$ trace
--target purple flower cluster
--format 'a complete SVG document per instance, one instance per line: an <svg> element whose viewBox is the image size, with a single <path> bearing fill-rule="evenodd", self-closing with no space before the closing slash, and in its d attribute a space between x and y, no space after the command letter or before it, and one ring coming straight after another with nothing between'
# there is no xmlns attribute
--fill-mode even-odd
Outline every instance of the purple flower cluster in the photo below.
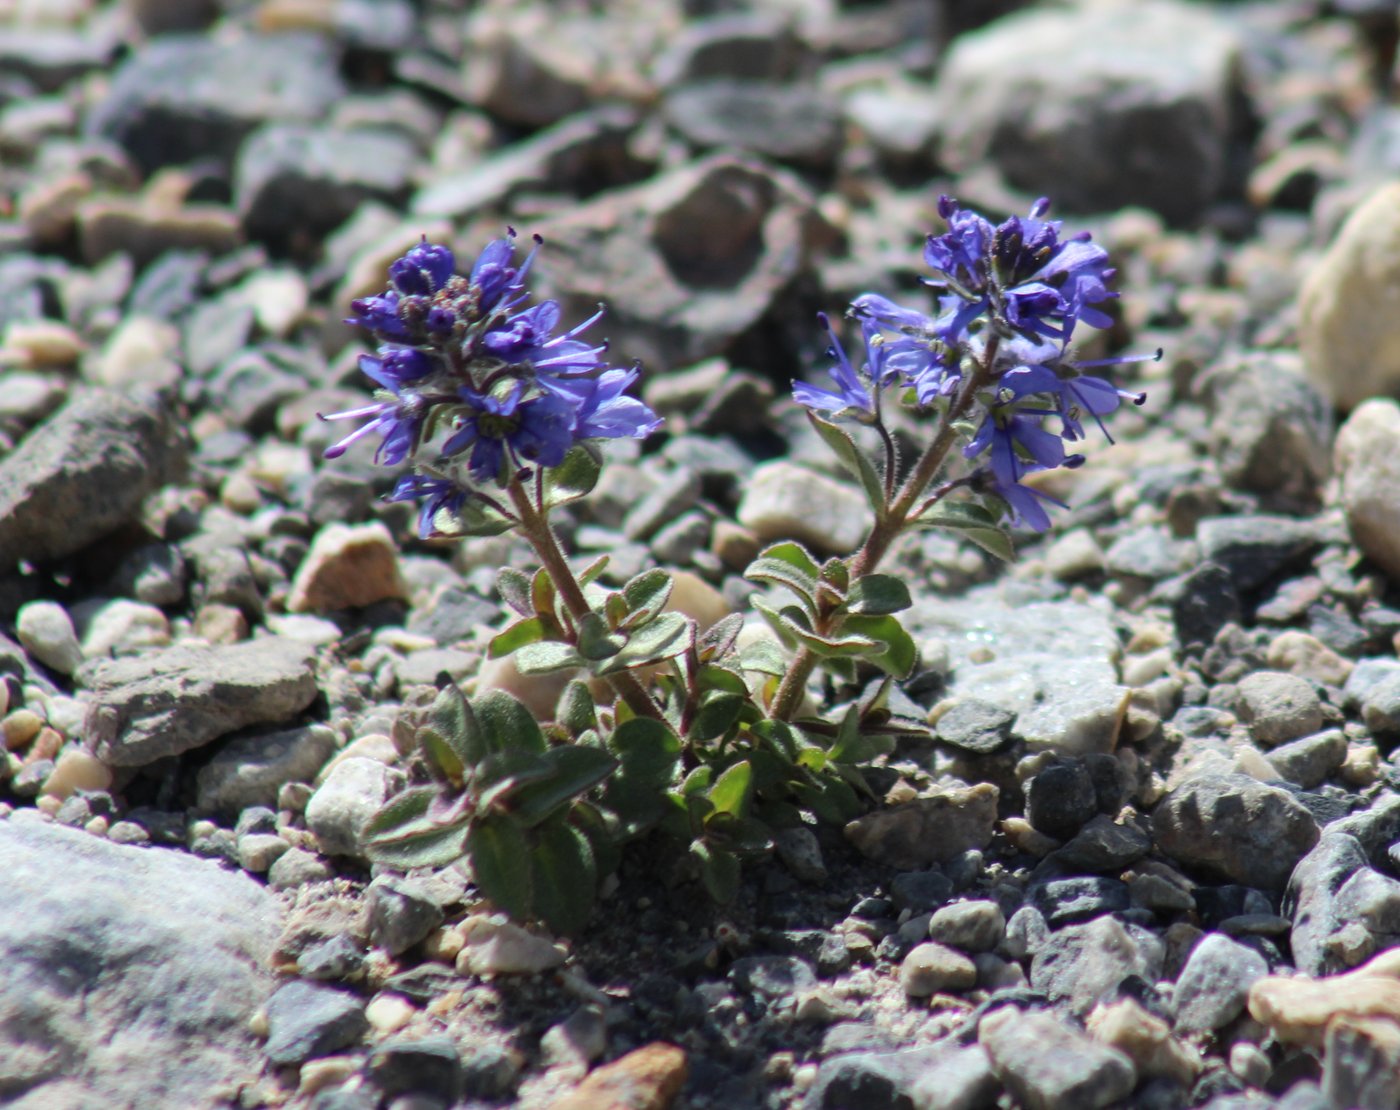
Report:
<svg viewBox="0 0 1400 1110"><path fill-rule="evenodd" d="M644 403L623 393L637 378L637 371L607 368L602 358L606 348L578 338L602 313L569 330L559 330L560 306L552 299L527 307L526 279L541 241L516 265L514 230L486 246L466 276L456 273L456 259L448 247L422 242L390 265L390 287L382 294L354 300L350 322L366 327L380 343L376 355L362 355L359 366L378 386L373 404L324 417L363 422L324 453L336 458L362 437L379 436L375 461L394 466L415 458L440 428L446 430L429 475L404 475L390 497L421 502L420 531L429 536L439 509L459 510L467 499L493 484L502 488L527 469L559 466L573 445L584 440L647 436L661 422Z"/></svg>
<svg viewBox="0 0 1400 1110"><path fill-rule="evenodd" d="M1084 456L1065 449L1083 439L1082 415L1086 413L1098 423L1125 399L1141 405L1146 397L1125 392L1084 370L1130 359L1083 362L1072 359L1069 347L1078 322L1101 328L1112 322L1101 307L1118 296L1105 286L1113 274L1106 250L1090 242L1088 233L1062 238L1060 221L1044 220L1049 201L1038 200L1027 217L1011 217L998 226L942 196L938 210L949 226L944 235L929 235L923 257L935 274L924 281L936 291L937 308L932 315L903 307L873 293L852 301L850 314L860 325L867 358L858 372L824 315L820 319L830 335L834 391L794 382L794 399L826 417L880 423L882 392L896 386L902 402L921 411L942 411L960 399L959 418L978 424L962 453L982 469L980 486L1000 499L1010 523L1040 531L1049 527L1043 494L1021 482L1035 471L1081 465Z"/></svg>

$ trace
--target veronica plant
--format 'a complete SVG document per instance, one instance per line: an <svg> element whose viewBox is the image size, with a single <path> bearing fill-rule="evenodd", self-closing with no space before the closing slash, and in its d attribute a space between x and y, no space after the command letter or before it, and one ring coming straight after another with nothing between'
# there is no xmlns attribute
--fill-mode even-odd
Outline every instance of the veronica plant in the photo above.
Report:
<svg viewBox="0 0 1400 1110"><path fill-rule="evenodd" d="M514 233L488 245L465 276L447 248L422 242L390 267L390 288L351 307L379 345L360 365L379 388L372 404L326 417L358 424L326 453L333 458L364 437L377 439L376 460L409 469L388 498L416 502L423 537L480 536L513 530L533 546L540 569L503 568L496 585L516 617L489 645L525 673L574 672L551 720L538 722L512 696L492 690L468 699L453 685L404 710L395 738L415 755L416 783L381 809L365 832L370 858L401 868L447 864L465 856L484 895L518 918L540 918L559 930L578 928L625 841L658 828L684 847L690 869L720 902L733 897L742 860L771 851L773 830L810 819L845 822L874 799L861 768L922 725L893 716L887 702L891 683L913 672L917 650L895 615L911 603L903 581L875 570L897 535L911 528L952 527L1002 556L1012 553L1001 522L1047 527L1043 495L1024 480L1040 470L1077 465L1084 413L1097 420L1127 398L1068 353L1076 323L1105 324L1107 255L1084 236L1064 240L1039 203L1029 217L995 226L943 200L949 231L927 242L939 310L926 315L870 294L852 304L867 356L858 370L830 326L833 391L798 383L793 394L871 501L875 525L853 556L819 562L797 542L773 544L747 571L750 580L790 590L797 603L779 608L754 601L793 656L762 639L740 650L741 613L706 629L668 608L672 583L665 570L647 570L614 590L601 585L606 556L575 572L548 521L554 508L590 493L600 473L599 440L650 435L660 421L627 392L638 371L607 366L604 346L580 338L599 315L565 331L555 301L530 304L525 282L540 243L517 265ZM808 679L819 663L847 679L863 664L886 676L832 720L798 716ZM886 415L896 405L932 423L930 442L902 479ZM868 459L841 425L870 424L884 445L883 459Z"/></svg>

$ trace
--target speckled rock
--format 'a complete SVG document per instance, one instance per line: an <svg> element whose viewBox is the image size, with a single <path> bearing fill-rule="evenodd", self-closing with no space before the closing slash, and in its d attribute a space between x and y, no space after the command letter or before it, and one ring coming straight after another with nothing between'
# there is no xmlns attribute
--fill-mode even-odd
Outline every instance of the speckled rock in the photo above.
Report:
<svg viewBox="0 0 1400 1110"><path fill-rule="evenodd" d="M387 529L380 523L357 526L332 524L321 528L297 573L286 603L290 612L326 612L347 608L359 608L382 600L407 598L408 590L399 569L397 549Z"/></svg>
<svg viewBox="0 0 1400 1110"><path fill-rule="evenodd" d="M1128 1095L1138 1080L1131 1059L1117 1050L1094 1042L1089 1037L1044 1011L1019 1012L1014 1007L1004 1007L983 1018L978 1028L978 1039L989 1055L994 1073L1028 1110L1061 1110L1070 1106L1092 1110L1105 1107Z"/></svg>

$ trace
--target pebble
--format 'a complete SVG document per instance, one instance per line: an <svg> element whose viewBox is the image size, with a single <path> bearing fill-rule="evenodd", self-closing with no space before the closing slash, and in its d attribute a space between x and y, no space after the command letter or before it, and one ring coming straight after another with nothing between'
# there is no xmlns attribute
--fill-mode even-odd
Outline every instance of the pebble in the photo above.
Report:
<svg viewBox="0 0 1400 1110"><path fill-rule="evenodd" d="M1243 720L1250 725L1251 735L1260 744L1271 747L1317 732L1323 724L1321 699L1311 682L1295 675L1261 670L1247 676L1239 683L1239 706Z"/></svg>
<svg viewBox="0 0 1400 1110"><path fill-rule="evenodd" d="M1400 385L1400 340L1387 323L1388 306L1400 279L1400 185L1389 183L1373 192L1351 212L1333 242L1305 277L1299 296L1298 338L1309 380L1342 411L1358 410L1368 398L1386 397Z"/></svg>
<svg viewBox="0 0 1400 1110"><path fill-rule="evenodd" d="M326 861L312 852L293 846L280 854L270 865L267 874L269 888L276 890L287 890L329 879L334 875L334 871Z"/></svg>
<svg viewBox="0 0 1400 1110"><path fill-rule="evenodd" d="M1266 661L1272 669L1292 674L1316 682L1336 687L1344 686L1354 667L1353 663L1339 655L1316 638L1305 632L1291 629L1282 632L1271 641L1267 650Z"/></svg>
<svg viewBox="0 0 1400 1110"><path fill-rule="evenodd" d="M260 874L266 873L291 846L288 842L279 836L269 833L256 833L239 837L237 841L237 851L239 863L244 870Z"/></svg>
<svg viewBox="0 0 1400 1110"><path fill-rule="evenodd" d="M979 899L944 906L934 912L928 924L927 935L933 940L968 953L990 952L1000 945L1005 935L1006 923L1001 907L994 901Z"/></svg>
<svg viewBox="0 0 1400 1110"><path fill-rule="evenodd" d="M381 523L364 525L328 524L318 532L294 580L287 601L288 610L295 613L321 613L348 608L359 608L388 599L402 599L408 596L407 587L399 570L397 548L387 529Z"/></svg>
<svg viewBox="0 0 1400 1110"><path fill-rule="evenodd" d="M1330 1024L1338 1020L1357 1018L1385 1018L1400 1022L1400 950L1393 949L1378 955L1355 970L1321 979L1301 977L1267 976L1256 981L1250 989L1248 1002L1250 1015L1282 1042L1322 1048Z"/></svg>
<svg viewBox="0 0 1400 1110"><path fill-rule="evenodd" d="M299 980L292 980L277 990L266 1004L268 1035L265 1053L274 1065L298 1064L312 1057L329 1055L356 1042L368 1026L365 1016L365 1003L357 997L344 991Z"/></svg>
<svg viewBox="0 0 1400 1110"><path fill-rule="evenodd" d="M1173 994L1174 1002L1173 1012L1174 1028L1185 1036L1209 1034L1228 1025L1244 1010L1251 986L1269 973L1268 963L1256 950L1220 933L1212 932L1203 937L1192 950L1178 977Z"/></svg>
<svg viewBox="0 0 1400 1110"><path fill-rule="evenodd" d="M1349 750L1345 733L1337 729L1329 729L1277 747L1268 754L1269 762L1283 779L1306 789L1315 788L1327 780L1342 767L1348 756Z"/></svg>
<svg viewBox="0 0 1400 1110"><path fill-rule="evenodd" d="M1202 1068L1202 1057L1173 1038L1171 1027L1159 1017L1149 1012L1135 999L1123 998L1111 1004L1098 1007L1088 1018L1086 1024L1089 1033L1096 1041L1117 1049L1131 1059L1139 1076L1161 1077L1188 1088Z"/></svg>
<svg viewBox="0 0 1400 1110"><path fill-rule="evenodd" d="M360 841L361 832L375 814L402 786L404 774L375 759L352 757L337 763L307 803L305 814L307 828L314 834L322 851L329 855L360 856L362 852Z"/></svg>
<svg viewBox="0 0 1400 1110"><path fill-rule="evenodd" d="M653 1042L630 1052L611 1063L595 1069L573 1090L552 1104L552 1110L668 1110L685 1084L688 1072L686 1052L678 1046L662 1042Z"/></svg>
<svg viewBox="0 0 1400 1110"><path fill-rule="evenodd" d="M451 1106L461 1098L464 1082L460 1052L452 1038L444 1035L434 1035L426 1037L395 1039L376 1045L366 1064L366 1070L377 1088L389 1099L410 1095L425 1096ZM368 1007L371 1012L380 1000L376 998Z"/></svg>
<svg viewBox="0 0 1400 1110"><path fill-rule="evenodd" d="M16 634L20 642L40 663L61 675L70 675L83 663L84 655L68 612L59 603L48 601L34 601L21 607L15 618Z"/></svg>
<svg viewBox="0 0 1400 1110"><path fill-rule="evenodd" d="M1334 1019L1328 1026L1324 1045L1323 1092L1332 1106L1376 1107L1400 1105L1400 1023L1384 1017L1361 1017L1346 1015Z"/></svg>
<svg viewBox="0 0 1400 1110"><path fill-rule="evenodd" d="M442 908L422 881L379 876L366 888L366 894L371 942L397 957L423 940L441 924L444 916Z"/></svg>
<svg viewBox="0 0 1400 1110"><path fill-rule="evenodd" d="M907 954L901 964L899 974L900 986L909 997L923 998L936 993L967 990L976 984L977 974L974 964L966 955L940 943L929 941L918 945Z"/></svg>
<svg viewBox="0 0 1400 1110"><path fill-rule="evenodd" d="M124 598L104 602L99 600L80 603L74 607L74 617L82 631L81 653L88 659L135 654L151 647L162 647L171 643L172 635L169 621L164 612L154 606Z"/></svg>
<svg viewBox="0 0 1400 1110"><path fill-rule="evenodd" d="M773 835L775 851L778 857L793 876L804 882L820 885L828 881L829 875L817 837L811 829L804 825L776 830Z"/></svg>
<svg viewBox="0 0 1400 1110"><path fill-rule="evenodd" d="M1341 499L1349 532L1356 545L1392 578L1400 577L1400 462L1391 448L1400 432L1400 405L1388 397L1357 398L1354 410L1338 430L1334 446L1334 466L1340 478ZM1395 374L1400 374L1400 347L1396 350ZM1372 352L1368 352L1364 366L1373 367Z"/></svg>
<svg viewBox="0 0 1400 1110"><path fill-rule="evenodd" d="M17 709L0 720L0 733L3 737L5 747L11 751L18 751L30 745L40 733L44 726L44 718L31 709Z"/></svg>
<svg viewBox="0 0 1400 1110"><path fill-rule="evenodd" d="M1101 999L1113 995L1124 980L1134 976L1153 982L1160 976L1164 954L1161 940L1139 927L1126 925L1106 914L1084 924L1069 925L1050 934L1035 949L1029 976L1031 987L1047 995L1052 1002L1064 1001L1073 1013L1086 1016Z"/></svg>
<svg viewBox="0 0 1400 1110"><path fill-rule="evenodd" d="M807 545L820 554L844 554L857 549L869 527L870 511L860 493L851 485L837 481L810 469L784 460L778 460L758 466L748 478L737 514L738 522L764 542L793 539Z"/></svg>
<svg viewBox="0 0 1400 1110"><path fill-rule="evenodd" d="M920 870L951 859L970 849L984 849L990 844L996 823L998 791L992 784L980 783L969 787L948 787L930 796L872 812L847 824L844 833L861 853L874 861L902 870Z"/></svg>
<svg viewBox="0 0 1400 1110"><path fill-rule="evenodd" d="M1192 778L1169 793L1153 814L1153 831L1159 850L1171 858L1192 867L1206 867L1235 882L1253 885L1268 890L1282 890L1297 862L1318 841L1318 825L1307 809L1287 792L1244 775L1205 772Z"/></svg>
<svg viewBox="0 0 1400 1110"><path fill-rule="evenodd" d="M530 932L502 918L477 914L467 918L458 928L463 944L456 961L457 971L476 975L519 974L532 975L559 966L566 958L564 950L546 938Z"/></svg>
<svg viewBox="0 0 1400 1110"><path fill-rule="evenodd" d="M62 751L49 774L45 777L42 788L42 795L57 799L66 799L76 791L106 790L113 784L112 770L98 758L82 748L69 746Z"/></svg>
<svg viewBox="0 0 1400 1110"><path fill-rule="evenodd" d="M380 1034L391 1034L403 1028L413 1019L417 1010L409 1000L400 995L386 991L375 995L366 1006L365 1017L370 1027Z"/></svg>
<svg viewBox="0 0 1400 1110"><path fill-rule="evenodd" d="M991 1060L993 1072L1019 1102L1032 1110L1059 1110L1070 1106L1092 1110L1108 1106L1130 1094L1138 1079L1131 1059L1120 1051L1098 1043L1043 1011L1021 1012L1012 1007L1003 1007L985 1016L978 1026L978 1039Z"/></svg>

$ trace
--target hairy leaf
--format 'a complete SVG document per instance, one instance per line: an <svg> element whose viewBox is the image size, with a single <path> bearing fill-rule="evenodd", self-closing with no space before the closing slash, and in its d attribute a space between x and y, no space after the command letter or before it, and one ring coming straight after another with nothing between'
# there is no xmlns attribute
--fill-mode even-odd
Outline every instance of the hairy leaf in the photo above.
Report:
<svg viewBox="0 0 1400 1110"><path fill-rule="evenodd" d="M536 643L544 639L546 632L543 621L536 615L515 622L491 639L488 646L488 658L499 658L512 653L529 644Z"/></svg>
<svg viewBox="0 0 1400 1110"><path fill-rule="evenodd" d="M536 842L529 861L532 874L533 912L557 933L572 933L582 928L591 914L597 894L598 875L593 851L588 837L561 815L541 825L535 832Z"/></svg>
<svg viewBox="0 0 1400 1110"><path fill-rule="evenodd" d="M556 712L556 719L576 739L587 730L597 728L597 720L594 699L585 682L575 679L569 681L560 697Z"/></svg>
<svg viewBox="0 0 1400 1110"><path fill-rule="evenodd" d="M998 558L1008 561L1014 559L1014 548L1008 534L1001 528L996 517L981 505L971 501L940 502L911 522L909 526L921 528L939 528L957 532Z"/></svg>
<svg viewBox="0 0 1400 1110"><path fill-rule="evenodd" d="M744 619L742 613L731 613L720 619L700 636L697 648L702 661L722 658L732 652L736 640L743 627Z"/></svg>
<svg viewBox="0 0 1400 1110"><path fill-rule="evenodd" d="M780 677L784 676L790 666L790 661L778 645L763 639L756 639L740 652L740 665L745 670Z"/></svg>
<svg viewBox="0 0 1400 1110"><path fill-rule="evenodd" d="M625 669L656 663L685 651L693 641L695 623L679 613L660 613L652 622L634 631L629 637L625 646L595 671L602 675Z"/></svg>
<svg viewBox="0 0 1400 1110"><path fill-rule="evenodd" d="M494 815L479 821L472 827L468 840L468 852L474 880L481 891L490 901L517 921L527 920L532 914L532 868L529 864L529 844L524 831L514 819L504 815Z"/></svg>
<svg viewBox="0 0 1400 1110"><path fill-rule="evenodd" d="M522 786L509 800L509 810L528 828L544 821L573 799L600 783L616 770L620 764L601 748L573 744L551 749L543 757L548 769L545 777Z"/></svg>
<svg viewBox="0 0 1400 1110"><path fill-rule="evenodd" d="M530 588L531 582L530 576L513 567L504 567L497 571L496 582L497 590L503 600L522 617L530 617L535 615L535 609L531 602Z"/></svg>
<svg viewBox="0 0 1400 1110"><path fill-rule="evenodd" d="M425 735L435 736L455 754L458 762L465 767L472 767L492 751L488 738L482 735L472 707L455 683L449 683L440 690L428 710L419 732L421 746Z"/></svg>
<svg viewBox="0 0 1400 1110"><path fill-rule="evenodd" d="M514 660L517 670L523 675L541 674L567 668L576 668L584 665L584 660L577 650L568 644L559 642L541 642L525 645L515 653Z"/></svg>
<svg viewBox="0 0 1400 1110"><path fill-rule="evenodd" d="M521 752L538 755L544 755L547 746L540 728L530 711L510 694L499 690L488 690L472 699L471 708L477 724L487 739L488 750L495 752Z"/></svg>
<svg viewBox="0 0 1400 1110"><path fill-rule="evenodd" d="M781 585L791 591L811 615L815 616L818 580L802 573L787 562L769 557L761 556L747 566L744 577L753 582Z"/></svg>
<svg viewBox="0 0 1400 1110"><path fill-rule="evenodd" d="M863 616L853 615L846 618L844 624L847 630L864 636L883 647L882 651L865 653L865 657L871 662L896 678L903 679L909 676L918 660L917 644L893 615L873 616Z"/></svg>
<svg viewBox="0 0 1400 1110"><path fill-rule="evenodd" d="M817 432L832 450L841 464L860 484L878 520L886 512L884 486L871 461L843 428L821 419L809 412L807 416Z"/></svg>
<svg viewBox="0 0 1400 1110"><path fill-rule="evenodd" d="M729 766L714 782L708 792L708 797L717 812L730 814L739 817L746 816L748 807L752 794L752 768L747 760L742 760Z"/></svg>
<svg viewBox="0 0 1400 1110"><path fill-rule="evenodd" d="M702 881L707 891L715 902L722 905L732 902L737 894L740 877L740 862L732 852L710 846L702 839L696 839L691 846L691 852L699 861Z"/></svg>
<svg viewBox="0 0 1400 1110"><path fill-rule="evenodd" d="M602 459L597 448L585 443L579 443L571 447L560 465L544 469L544 508L548 510L585 496L593 490L601 473Z"/></svg>
<svg viewBox="0 0 1400 1110"><path fill-rule="evenodd" d="M446 537L488 537L502 534L514 527L515 521L499 512L477 497L467 497L457 509L446 507L439 508L430 519L434 534Z"/></svg>
<svg viewBox="0 0 1400 1110"><path fill-rule="evenodd" d="M585 660L592 662L609 659L617 655L628 642L625 636L611 633L605 620L595 612L587 612L579 622L577 642L577 651Z"/></svg>
<svg viewBox="0 0 1400 1110"><path fill-rule="evenodd" d="M679 738L661 722L648 718L634 718L615 728L607 740L608 747L621 763L620 774L632 783L638 783L654 790L664 790L672 785L680 759L681 745Z"/></svg>
<svg viewBox="0 0 1400 1110"><path fill-rule="evenodd" d="M897 577L883 574L868 574L856 580L847 592L846 603L850 612L854 614L879 616L896 613L912 606L912 599L905 583Z"/></svg>
<svg viewBox="0 0 1400 1110"><path fill-rule="evenodd" d="M635 628L646 623L663 610L670 598L673 588L673 580L666 571L655 567L633 578L623 587L623 595L631 615L626 623L626 627Z"/></svg>
<svg viewBox="0 0 1400 1110"><path fill-rule="evenodd" d="M689 740L699 742L714 740L725 734L738 720L740 712L749 701L746 690L744 693L720 693L709 697L701 704L692 721L687 735Z"/></svg>

